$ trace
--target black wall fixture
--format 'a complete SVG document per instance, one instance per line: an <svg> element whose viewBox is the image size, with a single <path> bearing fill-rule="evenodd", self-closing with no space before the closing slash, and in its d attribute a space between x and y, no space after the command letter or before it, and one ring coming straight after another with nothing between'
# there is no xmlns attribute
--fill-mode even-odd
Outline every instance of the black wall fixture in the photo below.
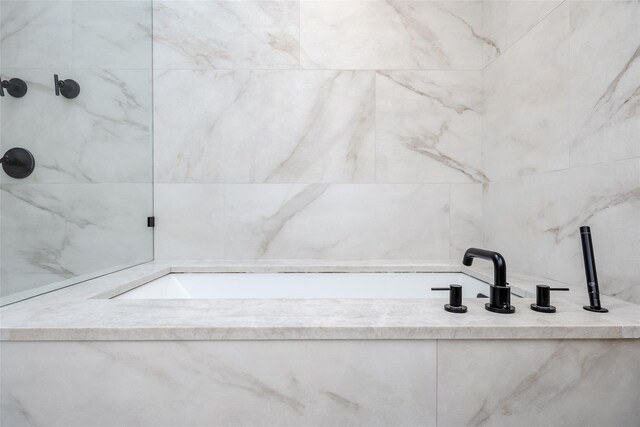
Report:
<svg viewBox="0 0 640 427"><path fill-rule="evenodd" d="M60 80L57 74L54 74L54 79L55 91L56 97L61 95L66 98L71 99L75 98L79 95L80 91L80 86L75 80L69 79Z"/></svg>
<svg viewBox="0 0 640 427"><path fill-rule="evenodd" d="M12 97L19 98L23 97L27 92L27 84L22 79L16 78L12 78L9 80L0 80L0 96L4 97L5 95L4 91L5 89Z"/></svg>
<svg viewBox="0 0 640 427"><path fill-rule="evenodd" d="M18 179L26 178L33 172L35 165L35 160L31 152L23 148L16 147L8 150L0 160L3 169L10 177Z"/></svg>

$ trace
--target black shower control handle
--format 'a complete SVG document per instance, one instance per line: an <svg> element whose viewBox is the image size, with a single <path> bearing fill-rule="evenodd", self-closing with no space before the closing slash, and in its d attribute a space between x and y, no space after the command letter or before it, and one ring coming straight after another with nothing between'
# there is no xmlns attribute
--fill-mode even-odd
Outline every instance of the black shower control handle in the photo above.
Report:
<svg viewBox="0 0 640 427"><path fill-rule="evenodd" d="M556 308L550 304L550 291L569 291L569 288L552 288L547 285L540 284L536 286L536 303L531 305L531 309L535 311L546 313L554 313L556 310Z"/></svg>
<svg viewBox="0 0 640 427"><path fill-rule="evenodd" d="M4 97L5 93L4 89L7 89L7 91L12 97L19 98L23 97L27 92L28 88L26 83L24 80L17 78L12 78L8 80L2 80L0 77L0 97Z"/></svg>
<svg viewBox="0 0 640 427"><path fill-rule="evenodd" d="M60 96L61 95L68 99L72 99L77 97L80 92L80 87L78 83L72 79L68 79L60 80L58 74L54 74L54 80L55 96Z"/></svg>
<svg viewBox="0 0 640 427"><path fill-rule="evenodd" d="M464 313L467 311L467 307L462 304L462 285L452 284L448 287L435 287L430 289L433 291L449 291L449 304L444 304L444 310L455 313Z"/></svg>
<svg viewBox="0 0 640 427"><path fill-rule="evenodd" d="M60 86L58 76L58 74L54 74L54 81L55 95L58 96L60 95Z"/></svg>

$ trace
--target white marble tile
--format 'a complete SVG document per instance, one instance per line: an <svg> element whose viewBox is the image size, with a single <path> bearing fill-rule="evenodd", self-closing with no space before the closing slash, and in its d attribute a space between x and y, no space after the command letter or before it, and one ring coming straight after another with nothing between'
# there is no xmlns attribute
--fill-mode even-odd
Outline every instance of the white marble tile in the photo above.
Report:
<svg viewBox="0 0 640 427"><path fill-rule="evenodd" d="M223 186L216 184L184 184L155 184L154 189L154 214L156 218L156 226L154 230L154 259L219 259L223 257L225 232L223 205Z"/></svg>
<svg viewBox="0 0 640 427"><path fill-rule="evenodd" d="M151 66L152 50L151 1L106 1L72 1L73 56L73 66L78 68L143 69L149 70Z"/></svg>
<svg viewBox="0 0 640 427"><path fill-rule="evenodd" d="M640 344L635 340L611 340L601 341L582 340L458 341L438 341L438 425L455 427L464 425L489 426L566 426L599 427L604 426L635 427L640 417L640 389L637 385L640 381Z"/></svg>
<svg viewBox="0 0 640 427"><path fill-rule="evenodd" d="M504 53L515 43L540 22L554 9L563 2L558 0L531 1L527 0L522 1L484 0L483 5L483 35L494 43L484 45L485 66L489 64L494 59Z"/></svg>
<svg viewBox="0 0 640 427"><path fill-rule="evenodd" d="M72 14L72 1L1 1L2 21L0 27L0 41L3 65L19 68L41 68L58 67L65 68L72 65L72 45L73 33L71 24Z"/></svg>
<svg viewBox="0 0 640 427"><path fill-rule="evenodd" d="M127 425L156 426L198 425L359 426L435 426L436 398L436 343L432 341L210 341L206 342L108 342L2 343L2 425L30 424L71 427Z"/></svg>
<svg viewBox="0 0 640 427"><path fill-rule="evenodd" d="M380 71L376 77L376 182L416 183L421 182L485 182L486 178L481 169L481 150L482 84L480 71Z"/></svg>
<svg viewBox="0 0 640 427"><path fill-rule="evenodd" d="M232 259L276 258L289 259L309 258L314 259L440 259L447 258L449 253L449 185L378 185L354 184L345 185L227 185L225 189L225 257Z"/></svg>
<svg viewBox="0 0 640 427"><path fill-rule="evenodd" d="M181 81L182 93L169 89L157 91L155 98L155 174L157 182L201 182L224 183L281 182L372 182L374 174L374 72L306 71L186 71L158 72L155 78L155 88L168 88L176 81ZM175 108L179 97L180 103L190 108Z"/></svg>
<svg viewBox="0 0 640 427"><path fill-rule="evenodd" d="M482 222L482 210L483 186L479 184L452 184L450 190L450 259L460 262L465 251L471 247L483 247Z"/></svg>
<svg viewBox="0 0 640 427"><path fill-rule="evenodd" d="M562 169L569 167L570 146L567 142L569 138L569 83L571 77L569 73L569 4L563 4L532 30L514 47L490 64L485 70L484 77L485 99L485 112L483 126L483 165L486 173L491 180L496 180Z"/></svg>
<svg viewBox="0 0 640 427"><path fill-rule="evenodd" d="M135 261L143 262L152 258L152 230L146 227L146 217L152 213L150 184L3 184L1 189L2 205L2 274L53 274L65 278Z"/></svg>
<svg viewBox="0 0 640 427"><path fill-rule="evenodd" d="M482 4L476 1L468 2L372 1L303 1L301 5L301 63L304 68L355 69L480 69L482 65L482 53L483 45L490 42L481 35Z"/></svg>
<svg viewBox="0 0 640 427"><path fill-rule="evenodd" d="M640 60L640 24L640 3L631 1L620 1L604 3L595 1L571 3L571 142L571 165L580 165L640 157Z"/></svg>
<svg viewBox="0 0 640 427"><path fill-rule="evenodd" d="M484 201L483 222L485 245L501 252L506 258L508 264L519 270L577 285L584 285L584 272L578 228L583 225L589 225L592 229L601 292L632 302L640 302L640 265L636 262L640 254L640 226L637 219L640 208L640 159L595 165L490 184Z"/></svg>
<svg viewBox="0 0 640 427"><path fill-rule="evenodd" d="M4 108L1 131L3 140L12 146L19 145L18 140L35 155L36 167L32 175L22 182L35 183L57 183L100 182L107 183L130 182L151 182L152 176L151 105L152 101L150 72L143 70L108 70L90 69L70 70L60 69L38 70L12 69L6 71L8 77L19 76L25 80L29 88L25 98L3 97L2 102ZM59 72L61 76L75 79L81 86L81 94L73 100L54 96L53 81L53 72ZM19 182L2 173L0 181L4 183L14 183Z"/></svg>
<svg viewBox="0 0 640 427"><path fill-rule="evenodd" d="M244 1L240 2L228 1L159 1L154 3L154 68L159 69L192 69L197 68L242 69L250 68L265 69L299 69L299 1Z"/></svg>

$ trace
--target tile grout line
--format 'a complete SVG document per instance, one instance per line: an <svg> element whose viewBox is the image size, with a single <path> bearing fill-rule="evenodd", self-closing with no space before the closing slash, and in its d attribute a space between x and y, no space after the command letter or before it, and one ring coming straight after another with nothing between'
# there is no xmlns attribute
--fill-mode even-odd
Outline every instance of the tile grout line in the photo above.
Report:
<svg viewBox="0 0 640 427"><path fill-rule="evenodd" d="M436 413L435 415L436 427L438 426L439 403L439 348L439 339L436 339L436 391Z"/></svg>
<svg viewBox="0 0 640 427"><path fill-rule="evenodd" d="M515 41L505 48L504 52L502 52L483 67L483 71L498 60L499 58L504 56L509 51L519 42L544 21L568 0L563 0L547 13L526 32L515 40Z"/></svg>

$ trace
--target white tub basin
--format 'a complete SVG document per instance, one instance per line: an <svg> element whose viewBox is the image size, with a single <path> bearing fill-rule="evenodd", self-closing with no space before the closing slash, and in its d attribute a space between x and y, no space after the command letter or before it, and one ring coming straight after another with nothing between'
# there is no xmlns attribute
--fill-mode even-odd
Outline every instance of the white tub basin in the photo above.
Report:
<svg viewBox="0 0 640 427"><path fill-rule="evenodd" d="M463 298L475 298L481 293L488 296L489 288L486 283L461 273L171 273L114 297L120 299L267 299L362 298L448 298L448 292L431 291L430 287L445 287L451 284L463 285Z"/></svg>

